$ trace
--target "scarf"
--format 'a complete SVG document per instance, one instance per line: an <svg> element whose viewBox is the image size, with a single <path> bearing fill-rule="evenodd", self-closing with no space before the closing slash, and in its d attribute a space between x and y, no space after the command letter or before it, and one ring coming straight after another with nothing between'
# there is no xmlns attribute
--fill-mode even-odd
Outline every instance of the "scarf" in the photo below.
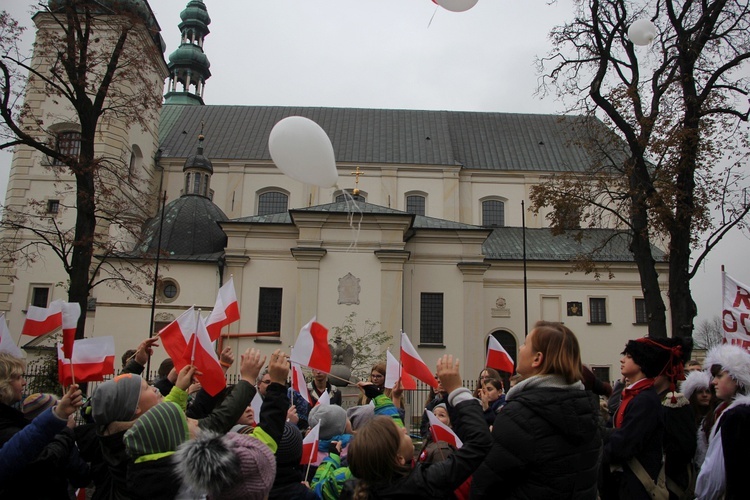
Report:
<svg viewBox="0 0 750 500"><path fill-rule="evenodd" d="M654 379L650 378L646 378L641 380L622 390L621 404L620 405L615 416L614 423L614 428L620 428L622 425L626 408L633 398L643 391L653 387L654 385Z"/></svg>
<svg viewBox="0 0 750 500"><path fill-rule="evenodd" d="M506 395L506 402L509 402L526 390L538 388L555 388L569 390L584 390L584 386L581 381L577 381L569 385L563 376L555 374L547 374L545 375L535 375L526 378L517 383L514 387L510 388Z"/></svg>

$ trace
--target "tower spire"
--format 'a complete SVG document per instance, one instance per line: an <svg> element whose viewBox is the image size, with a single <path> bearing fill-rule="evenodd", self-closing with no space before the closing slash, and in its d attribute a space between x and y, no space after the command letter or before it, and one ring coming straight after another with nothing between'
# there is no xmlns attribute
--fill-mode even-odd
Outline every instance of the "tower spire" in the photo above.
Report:
<svg viewBox="0 0 750 500"><path fill-rule="evenodd" d="M182 21L178 26L181 32L181 44L169 57L168 67L170 72L168 88L165 97L165 104L189 104L204 105L203 98L206 80L211 77L209 61L203 50L205 37L210 33L208 26L211 21L203 0L190 0L180 15Z"/></svg>

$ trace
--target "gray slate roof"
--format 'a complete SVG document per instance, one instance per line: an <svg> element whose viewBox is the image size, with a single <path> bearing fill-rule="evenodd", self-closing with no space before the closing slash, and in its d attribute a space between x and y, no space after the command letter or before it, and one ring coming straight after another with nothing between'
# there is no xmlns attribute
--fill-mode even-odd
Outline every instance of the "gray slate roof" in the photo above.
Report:
<svg viewBox="0 0 750 500"><path fill-rule="evenodd" d="M532 229L526 228L526 258L530 261L571 261L582 255L593 253L593 260L599 262L633 262L633 257L629 250L629 235L610 229L581 229L582 238L578 241L578 230L559 235L553 235L551 229ZM523 227L503 227L493 229L483 245L483 253L488 260L523 260ZM284 224L293 224L290 212L314 212L359 213L344 202L328 204L291 210L287 212L268 215L244 217L230 220L229 223ZM489 231L487 228L424 216L414 216L413 229ZM412 215L405 212L364 202L357 202L358 209L364 214ZM665 254L654 246L654 258L658 261L664 260Z"/></svg>
<svg viewBox="0 0 750 500"><path fill-rule="evenodd" d="M337 162L461 166L471 169L537 171L557 172L583 169L591 162L584 148L574 145L576 134L583 133L584 125L592 122L582 116L441 111L257 106L206 106L164 105L160 125L160 145L165 158L184 158L194 154L196 141L202 126L206 137L204 155L215 160L271 160L267 144L271 129L280 120L288 116L299 115L312 119L322 127L331 139Z"/></svg>

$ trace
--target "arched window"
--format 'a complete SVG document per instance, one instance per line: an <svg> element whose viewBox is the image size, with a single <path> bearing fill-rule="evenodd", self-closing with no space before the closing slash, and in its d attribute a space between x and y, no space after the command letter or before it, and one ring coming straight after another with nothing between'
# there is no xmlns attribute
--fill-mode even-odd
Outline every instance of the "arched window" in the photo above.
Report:
<svg viewBox="0 0 750 500"><path fill-rule="evenodd" d="M282 192L276 191L268 191L259 195L258 200L258 208L257 215L266 215L286 212L288 209L288 195Z"/></svg>
<svg viewBox="0 0 750 500"><path fill-rule="evenodd" d="M64 155L74 157L78 156L80 154L81 142L81 136L80 132L74 131L64 131L58 133L56 136L56 151ZM55 165L64 165L65 163L57 159L53 159L52 164Z"/></svg>
<svg viewBox="0 0 750 500"><path fill-rule="evenodd" d="M133 145L131 149L131 153L128 170L128 174L129 178L133 178L140 167L141 167L142 163L143 156L139 146Z"/></svg>
<svg viewBox="0 0 750 500"><path fill-rule="evenodd" d="M406 196L406 212L412 214L424 216L425 214L426 200L426 196L419 194L410 194Z"/></svg>
<svg viewBox="0 0 750 500"><path fill-rule="evenodd" d="M493 199L482 201L482 226L487 227L505 227L504 201Z"/></svg>

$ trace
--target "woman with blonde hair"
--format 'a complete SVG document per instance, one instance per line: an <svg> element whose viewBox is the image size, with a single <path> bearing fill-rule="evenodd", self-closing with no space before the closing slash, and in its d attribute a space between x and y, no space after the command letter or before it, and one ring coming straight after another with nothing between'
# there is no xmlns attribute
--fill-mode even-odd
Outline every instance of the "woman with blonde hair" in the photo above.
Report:
<svg viewBox="0 0 750 500"><path fill-rule="evenodd" d="M538 322L527 337L518 354L517 371L524 378L507 392L505 406L497 415L492 430L493 446L483 463L475 473L472 482L472 499L490 498L597 498L598 465L602 447L597 418L600 407L596 396L585 390L582 381L582 366L578 341L572 331L560 323Z"/></svg>

